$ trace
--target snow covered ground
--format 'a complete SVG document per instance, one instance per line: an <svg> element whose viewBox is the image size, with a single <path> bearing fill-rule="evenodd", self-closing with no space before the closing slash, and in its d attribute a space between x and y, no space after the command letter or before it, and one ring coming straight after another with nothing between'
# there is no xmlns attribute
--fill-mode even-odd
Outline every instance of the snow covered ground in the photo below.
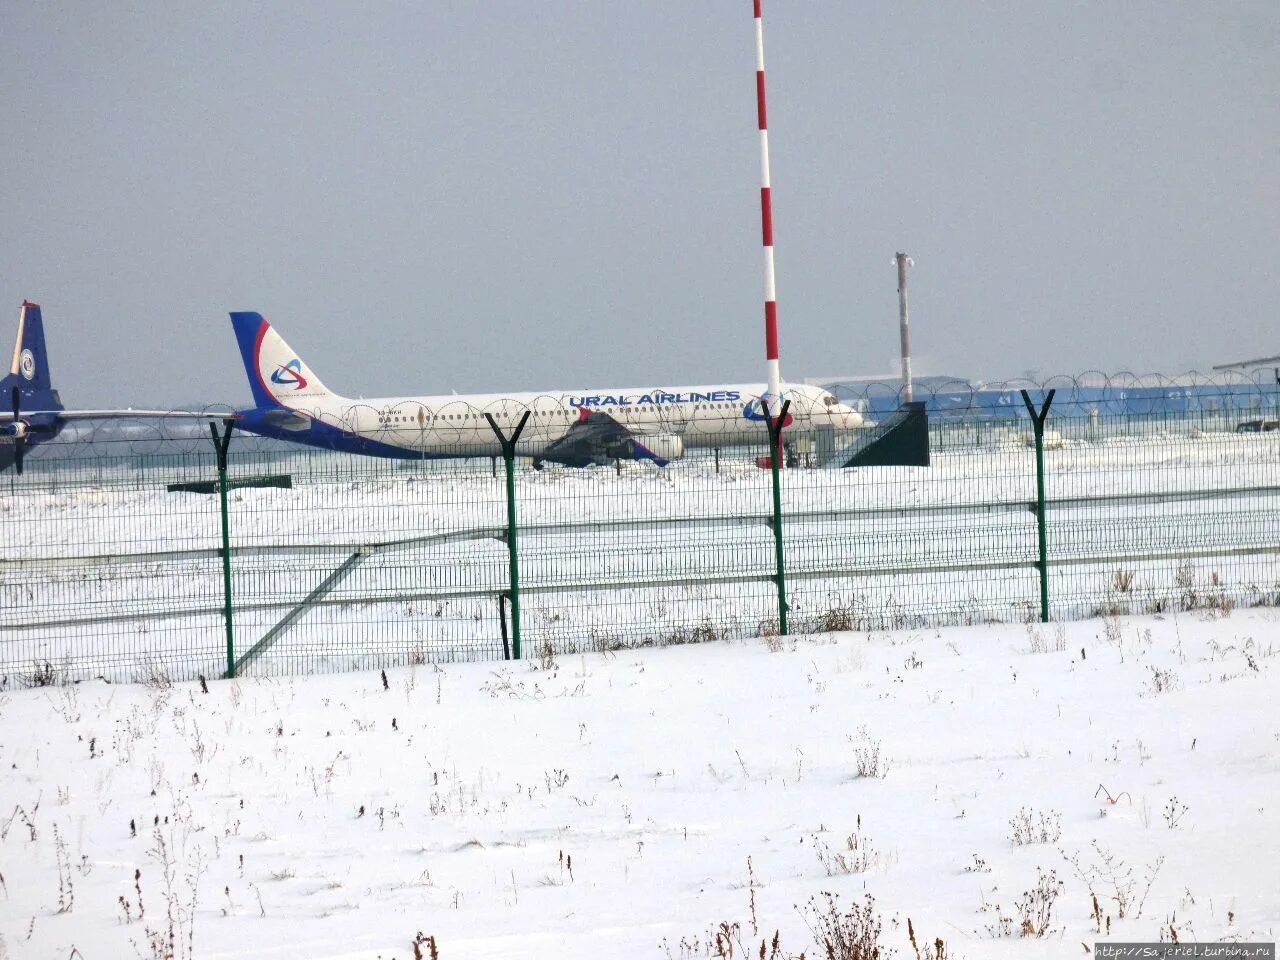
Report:
<svg viewBox="0 0 1280 960"><path fill-rule="evenodd" d="M914 958L907 921L921 948L941 937L949 959L1079 957L1109 926L1113 940L1275 940L1280 921L1280 611L1260 609L1083 621L1057 626L986 626L729 641L518 664L463 664L308 677L130 685L96 683L0 692L0 958L155 957L406 960L436 947L439 958L710 957L718 930L746 957L777 932L782 957L827 955L815 941L834 917L872 900L884 957Z"/></svg>

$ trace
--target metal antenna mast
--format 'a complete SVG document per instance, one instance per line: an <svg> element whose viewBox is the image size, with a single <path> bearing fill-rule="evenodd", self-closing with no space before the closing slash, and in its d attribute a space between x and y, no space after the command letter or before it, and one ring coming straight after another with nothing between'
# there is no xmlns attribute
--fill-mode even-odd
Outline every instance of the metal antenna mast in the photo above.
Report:
<svg viewBox="0 0 1280 960"><path fill-rule="evenodd" d="M766 103L763 36L761 0L753 0L756 52L756 88L761 167L761 209L765 283L765 332L768 387L765 400L771 411L775 411L781 402L781 387L778 338L771 195L771 185Z"/></svg>

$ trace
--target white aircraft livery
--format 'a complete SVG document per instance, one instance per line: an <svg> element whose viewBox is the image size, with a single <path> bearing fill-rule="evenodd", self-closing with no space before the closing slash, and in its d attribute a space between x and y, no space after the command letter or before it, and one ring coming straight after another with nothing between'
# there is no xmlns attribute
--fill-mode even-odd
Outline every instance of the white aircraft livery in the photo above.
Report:
<svg viewBox="0 0 1280 960"><path fill-rule="evenodd" d="M231 316L256 406L235 412L236 427L256 434L366 455L410 459L500 455L502 447L494 426L510 437L524 420L515 448L518 455L531 457L539 468L547 461L572 466L612 463L622 459L651 460L660 465L682 456L687 448L767 442L762 384L666 388L617 388L541 393L458 395L353 399L332 393L258 312L232 312ZM791 401L785 424L799 430L827 426L843 431L863 425L860 413L820 387L784 384L780 400Z"/></svg>

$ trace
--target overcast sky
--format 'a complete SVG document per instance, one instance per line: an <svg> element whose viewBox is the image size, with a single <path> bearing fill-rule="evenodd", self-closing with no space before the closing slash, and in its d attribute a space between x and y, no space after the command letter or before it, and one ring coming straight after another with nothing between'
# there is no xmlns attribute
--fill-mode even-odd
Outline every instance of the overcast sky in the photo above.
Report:
<svg viewBox="0 0 1280 960"><path fill-rule="evenodd" d="M72 406L248 400L227 310L259 309L332 389L352 396L701 383L763 379L762 288L751 0L437 2L5 4L0 33L0 128L8 142L0 168L0 301L11 332L24 296L44 305L54 379ZM897 353L895 249L912 253L912 336L924 372L991 378L1097 369L1171 372L1280 350L1280 4L1273 0L958 3L765 0L765 23L783 377L888 372Z"/></svg>

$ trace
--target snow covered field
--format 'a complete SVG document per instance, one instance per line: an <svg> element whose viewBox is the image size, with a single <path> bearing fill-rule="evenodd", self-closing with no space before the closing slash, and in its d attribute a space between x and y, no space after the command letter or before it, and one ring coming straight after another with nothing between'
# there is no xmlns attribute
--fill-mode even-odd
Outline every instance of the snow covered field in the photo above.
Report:
<svg viewBox="0 0 1280 960"><path fill-rule="evenodd" d="M1112 940L1275 940L1280 921L1279 614L1265 609L1082 621L1060 626L983 626L732 641L518 664L454 664L313 677L141 685L85 684L0 692L0 958L151 957L407 960L435 945L440 958L711 957L717 930L734 940L734 957L753 956L777 931L781 957L827 955L816 941L834 915L871 902L885 957L914 958L907 921L922 950L941 937L949 959L1078 957L1110 927Z"/></svg>

